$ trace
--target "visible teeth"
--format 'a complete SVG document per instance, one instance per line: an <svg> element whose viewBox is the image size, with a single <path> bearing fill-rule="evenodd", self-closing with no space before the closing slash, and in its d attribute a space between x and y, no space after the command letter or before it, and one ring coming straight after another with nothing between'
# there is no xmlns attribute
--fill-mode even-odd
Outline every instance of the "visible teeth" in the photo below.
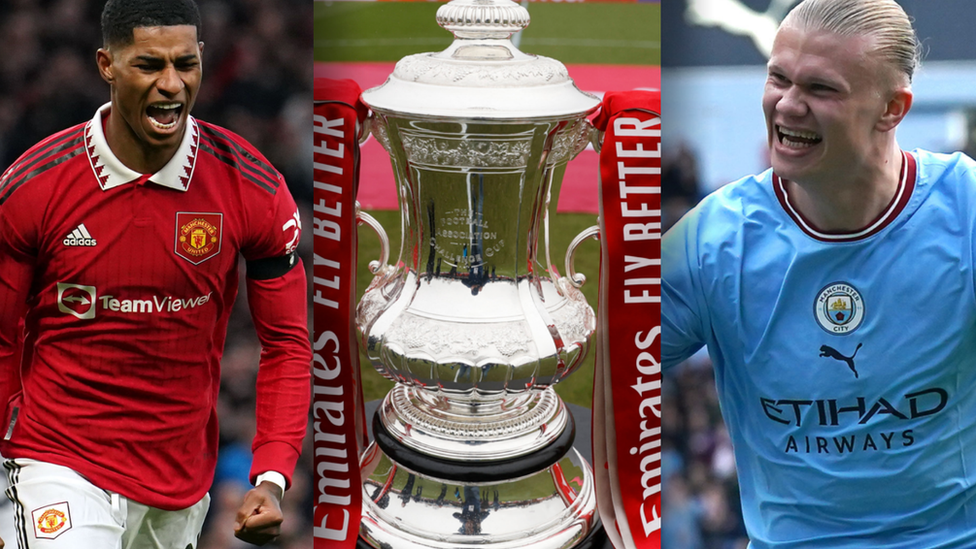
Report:
<svg viewBox="0 0 976 549"><path fill-rule="evenodd" d="M790 148L797 149L811 147L822 141L822 139L817 133L805 131L789 130L777 125L776 129L779 134L780 143Z"/></svg>
<svg viewBox="0 0 976 549"><path fill-rule="evenodd" d="M175 127L177 123L177 119L168 124L161 123L154 118L150 116L149 119L152 125L158 128L166 130Z"/></svg>
<svg viewBox="0 0 976 549"><path fill-rule="evenodd" d="M179 120L178 115L174 114L174 120L169 123L164 123L154 117L151 113L155 111L158 114L162 114L158 111L170 111L179 109L184 105L179 102L167 102L165 103L157 103L150 105L147 111L147 116L154 127L163 130L168 130L175 127ZM169 114L168 112L166 116L160 116L163 118L168 118Z"/></svg>
<svg viewBox="0 0 976 549"><path fill-rule="evenodd" d="M790 130L780 127L779 131L786 136L795 137L803 139L814 140L819 139L819 137L816 133Z"/></svg>

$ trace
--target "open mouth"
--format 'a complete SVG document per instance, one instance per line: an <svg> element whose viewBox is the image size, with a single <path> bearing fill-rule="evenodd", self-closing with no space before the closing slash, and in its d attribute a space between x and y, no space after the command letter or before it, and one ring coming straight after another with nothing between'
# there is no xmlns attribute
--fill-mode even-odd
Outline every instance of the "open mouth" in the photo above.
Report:
<svg viewBox="0 0 976 549"><path fill-rule="evenodd" d="M158 103L148 106L146 110L147 117L152 125L158 129L163 130L170 130L176 126L180 118L184 105L181 103Z"/></svg>
<svg viewBox="0 0 976 549"><path fill-rule="evenodd" d="M775 128L779 142L790 148L796 149L800 149L814 146L822 141L822 137L813 132L806 131L790 130L778 125Z"/></svg>

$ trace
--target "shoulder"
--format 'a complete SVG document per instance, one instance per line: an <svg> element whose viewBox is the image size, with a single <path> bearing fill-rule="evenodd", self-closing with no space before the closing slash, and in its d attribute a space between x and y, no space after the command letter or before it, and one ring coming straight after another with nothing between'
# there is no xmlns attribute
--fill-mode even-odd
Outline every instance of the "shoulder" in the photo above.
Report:
<svg viewBox="0 0 976 549"><path fill-rule="evenodd" d="M764 208L776 205L775 195L772 185L772 170L770 169L762 173L746 176L723 186L706 197L702 202L706 209L710 209L732 211L743 214L755 208Z"/></svg>
<svg viewBox="0 0 976 549"><path fill-rule="evenodd" d="M968 212L976 206L976 160L961 152L947 154L930 152L922 149L917 149L911 152L916 159L916 192L920 203L941 203L945 206L955 204L958 209Z"/></svg>
<svg viewBox="0 0 976 549"><path fill-rule="evenodd" d="M86 122L71 127L48 137L30 148L5 170L0 178L0 205L19 190L28 187L28 183L40 180L45 174L52 175L48 171L85 152L85 132Z"/></svg>
<svg viewBox="0 0 976 549"><path fill-rule="evenodd" d="M772 185L772 171L768 170L760 174L747 176L723 186L705 197L679 223L690 223L695 225L695 232L706 229L710 234L732 232L736 231L745 224L750 218L776 216L779 206Z"/></svg>
<svg viewBox="0 0 976 549"><path fill-rule="evenodd" d="M915 149L912 153L917 160L918 179L921 183L948 176L968 178L976 180L976 162L967 155L961 152L947 153L937 153L921 149Z"/></svg>
<svg viewBox="0 0 976 549"><path fill-rule="evenodd" d="M976 162L969 156L962 152L941 153L919 148L917 148L910 152L915 155L921 165L936 166L942 165L949 166L960 164L966 164L973 166Z"/></svg>
<svg viewBox="0 0 976 549"><path fill-rule="evenodd" d="M761 174L744 177L720 188L707 196L665 233L662 239L662 254L667 257L662 261L678 264L695 264L702 267L705 262L714 261L730 252L736 255L746 239L756 239L772 232L765 229L783 224L783 214L772 188L772 171L768 171Z"/></svg>
<svg viewBox="0 0 976 549"><path fill-rule="evenodd" d="M199 138L199 148L202 153L232 168L232 172L242 180L254 185L265 191L275 195L284 182L283 178L261 152L241 136L225 128L196 119L200 133Z"/></svg>

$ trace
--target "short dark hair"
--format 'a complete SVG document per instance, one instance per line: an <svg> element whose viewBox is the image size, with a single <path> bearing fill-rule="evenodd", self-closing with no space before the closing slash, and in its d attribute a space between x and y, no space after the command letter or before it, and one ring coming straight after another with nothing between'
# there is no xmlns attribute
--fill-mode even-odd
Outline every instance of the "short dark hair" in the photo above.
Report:
<svg viewBox="0 0 976 549"><path fill-rule="evenodd" d="M104 46L132 44L133 38L133 29L140 27L191 25L196 26L198 39L200 40L202 27L199 9L194 0L107 0L101 16L101 23Z"/></svg>

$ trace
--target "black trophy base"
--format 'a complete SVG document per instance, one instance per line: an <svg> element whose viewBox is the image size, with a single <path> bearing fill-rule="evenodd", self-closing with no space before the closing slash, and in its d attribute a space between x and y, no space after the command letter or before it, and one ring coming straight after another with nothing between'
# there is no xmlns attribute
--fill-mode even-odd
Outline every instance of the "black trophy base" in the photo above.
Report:
<svg viewBox="0 0 976 549"><path fill-rule="evenodd" d="M458 461L438 458L424 454L406 446L387 430L381 420L379 412L373 415L372 434L377 445L392 461L414 472L433 478L464 483L483 483L498 482L530 475L546 469L559 461L572 449L576 434L575 422L572 414L567 411L567 423L561 434L550 444L530 454L514 458L490 461Z"/></svg>
<svg viewBox="0 0 976 549"><path fill-rule="evenodd" d="M460 463L428 456L405 446L383 426L376 411L381 401L374 401L366 405L367 417L372 413L374 418L369 424L371 437L388 457L408 469L431 477L458 482L495 482L531 474L545 469L558 461L570 451L576 441L576 435L580 435L580 446L578 450L586 461L590 463L590 410L574 405L568 405L569 413L568 423L562 434L548 446L527 456L510 460L486 463L468 462ZM574 545L571 549L614 549L601 522L597 521L594 529L586 538ZM384 543L377 548L360 537L357 542L357 549L401 549ZM581 418L582 430L577 431L577 418ZM457 549L465 549L468 545L459 545Z"/></svg>

